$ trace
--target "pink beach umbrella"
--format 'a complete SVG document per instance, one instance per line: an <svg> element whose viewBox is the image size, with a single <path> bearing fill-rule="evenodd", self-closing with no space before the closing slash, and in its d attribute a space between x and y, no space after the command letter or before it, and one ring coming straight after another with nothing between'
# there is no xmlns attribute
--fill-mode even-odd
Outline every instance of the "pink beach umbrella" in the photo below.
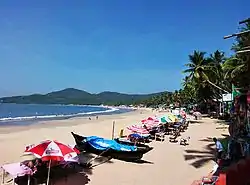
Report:
<svg viewBox="0 0 250 185"><path fill-rule="evenodd" d="M132 132L142 134L149 134L148 130L147 130L144 128L140 126L135 125L129 126L126 128Z"/></svg>
<svg viewBox="0 0 250 185"><path fill-rule="evenodd" d="M140 121L144 124L149 123L157 123L160 121L156 118L149 117L146 119Z"/></svg>
<svg viewBox="0 0 250 185"><path fill-rule="evenodd" d="M143 125L144 124L148 129L150 129L159 125L160 123L160 121L155 117L156 118L150 117L141 121Z"/></svg>

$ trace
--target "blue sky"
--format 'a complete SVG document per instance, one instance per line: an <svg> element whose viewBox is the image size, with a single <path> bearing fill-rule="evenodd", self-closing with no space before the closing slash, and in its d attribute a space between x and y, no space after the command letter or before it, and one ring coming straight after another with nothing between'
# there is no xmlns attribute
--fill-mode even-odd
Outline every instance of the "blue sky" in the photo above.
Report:
<svg viewBox="0 0 250 185"><path fill-rule="evenodd" d="M78 0L45 0L41 1L27 0L0 0L0 7L0 96L17 95L35 93L44 93L69 87L79 88L94 93L104 91L114 91L130 93L145 93L179 89L183 75L181 72L184 68L184 64L188 61L188 54L197 49L210 53L218 49L229 53L233 39L223 40L223 36L237 31L238 21L249 17L250 1L244 0L233 1L219 0L200 1L196 0Z"/></svg>

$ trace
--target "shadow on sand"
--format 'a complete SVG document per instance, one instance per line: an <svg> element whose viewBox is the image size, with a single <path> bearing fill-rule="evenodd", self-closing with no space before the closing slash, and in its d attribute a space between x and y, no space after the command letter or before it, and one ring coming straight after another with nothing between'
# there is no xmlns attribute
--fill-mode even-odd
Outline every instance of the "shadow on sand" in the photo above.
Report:
<svg viewBox="0 0 250 185"><path fill-rule="evenodd" d="M190 124L201 124L202 122L202 120L190 120Z"/></svg>
<svg viewBox="0 0 250 185"><path fill-rule="evenodd" d="M208 137L201 140L200 141L208 142L208 143L205 147L205 149L201 151L197 150L185 150L184 159L187 161L192 161L190 165L194 166L195 168L199 168L203 166L210 161L215 159L215 153L214 144L212 140L212 138Z"/></svg>
<svg viewBox="0 0 250 185"><path fill-rule="evenodd" d="M215 160L215 150L216 152L214 145L215 147L214 141L213 143L213 138L209 137L199 140L200 141L206 142L209 144L206 144L205 148L206 149L201 151L197 150L185 150L186 154L184 154L184 157L186 161L194 161L190 164L196 168L199 168L206 164L207 163L211 160ZM228 134L220 134L223 136L220 138L216 138L219 140L224 139L230 137Z"/></svg>
<svg viewBox="0 0 250 185"><path fill-rule="evenodd" d="M88 177L87 173L88 170L90 175L92 173L91 169L87 169L87 172L84 168L80 165L78 165L74 164L74 165L66 167L57 166L51 168L49 185L53 185L83 185L87 184L90 180ZM46 171L38 172L30 178L30 185L45 184L47 181L47 168ZM19 177L15 179L15 183L19 185L27 185L28 180L28 176L22 176L24 177Z"/></svg>
<svg viewBox="0 0 250 185"><path fill-rule="evenodd" d="M229 122L224 120L217 120L216 123L220 125L219 126L215 128L218 129L222 129L223 130L228 129Z"/></svg>
<svg viewBox="0 0 250 185"><path fill-rule="evenodd" d="M93 168L102 164L106 163L111 164L115 162L111 160L112 158L110 157L98 156L94 154L88 153L83 152L82 154L81 152L80 159L81 161L85 161L89 162L88 161L92 163L92 168ZM143 164L153 164L153 162L148 161L144 160L140 159L142 160L132 161L120 160L122 161L130 163ZM119 160L118 158L117 160Z"/></svg>
<svg viewBox="0 0 250 185"><path fill-rule="evenodd" d="M67 177L67 179L64 178L58 179L52 184L55 185L84 185L88 184L90 180L86 174L84 173L74 173L76 174L71 174L71 175Z"/></svg>
<svg viewBox="0 0 250 185"><path fill-rule="evenodd" d="M153 162L140 159L141 160L133 161L123 161L126 162L138 164L155 164Z"/></svg>

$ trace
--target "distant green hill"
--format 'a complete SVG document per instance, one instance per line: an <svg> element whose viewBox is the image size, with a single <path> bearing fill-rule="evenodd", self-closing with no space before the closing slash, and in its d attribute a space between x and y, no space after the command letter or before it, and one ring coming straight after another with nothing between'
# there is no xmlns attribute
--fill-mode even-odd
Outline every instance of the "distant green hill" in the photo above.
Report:
<svg viewBox="0 0 250 185"><path fill-rule="evenodd" d="M163 92L150 94L145 94L141 95L137 94L126 94L114 92L108 92L108 91L97 94L92 94L85 91L72 88L69 88L59 91L52 92L47 94L36 94L25 96L18 96L6 97L0 98L0 102L5 103L29 104L74 104L97 105L101 104L112 105L118 105L123 104L127 105L137 103L139 102L161 94L165 92Z"/></svg>

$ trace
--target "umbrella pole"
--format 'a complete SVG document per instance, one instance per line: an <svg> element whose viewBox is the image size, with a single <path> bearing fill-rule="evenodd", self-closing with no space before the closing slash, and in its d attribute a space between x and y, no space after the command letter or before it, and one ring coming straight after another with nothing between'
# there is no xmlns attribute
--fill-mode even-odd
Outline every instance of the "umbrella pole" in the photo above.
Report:
<svg viewBox="0 0 250 185"><path fill-rule="evenodd" d="M3 168L2 175L2 184L4 184L4 182L5 170Z"/></svg>
<svg viewBox="0 0 250 185"><path fill-rule="evenodd" d="M49 162L49 166L47 178L47 182L46 185L50 184L49 183L50 173L51 163L51 159Z"/></svg>
<svg viewBox="0 0 250 185"><path fill-rule="evenodd" d="M27 185L30 185L30 175L28 175L28 180Z"/></svg>

